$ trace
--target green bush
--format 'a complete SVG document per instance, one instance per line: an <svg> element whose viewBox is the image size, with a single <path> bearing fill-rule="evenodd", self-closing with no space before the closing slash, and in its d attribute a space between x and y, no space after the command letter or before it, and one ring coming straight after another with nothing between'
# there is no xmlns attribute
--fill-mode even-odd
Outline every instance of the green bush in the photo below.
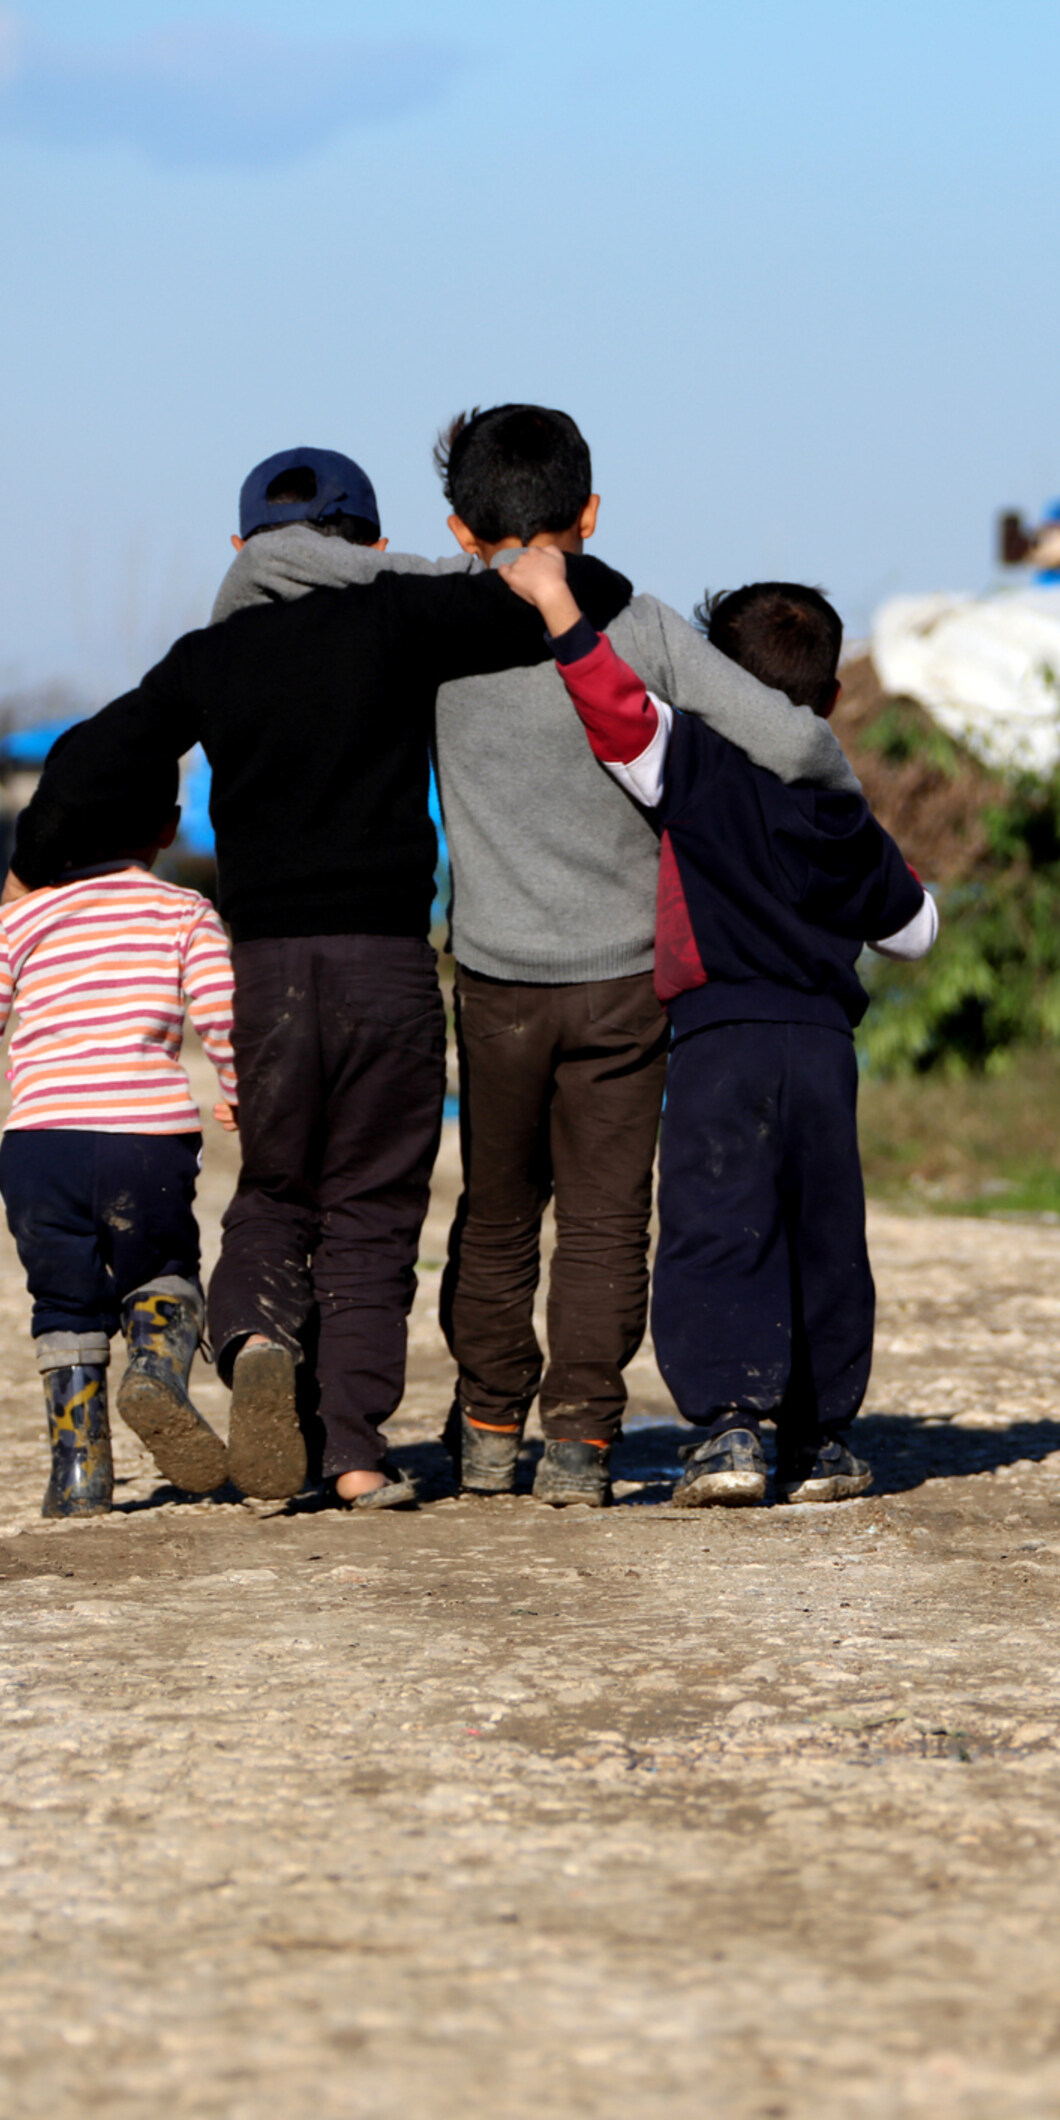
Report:
<svg viewBox="0 0 1060 2120"><path fill-rule="evenodd" d="M1014 780L1004 799L983 814L993 868L983 880L939 893L941 932L933 953L917 965L898 965L869 959L873 1004L858 1040L870 1070L884 1078L942 1068L953 1074L1002 1068L1011 1051L1055 1041L1060 1033L1060 771L1045 781L1026 774Z"/></svg>
<svg viewBox="0 0 1060 2120"><path fill-rule="evenodd" d="M947 779L955 779L968 768L968 755L930 716L917 702L900 695L886 700L872 722L860 731L859 739L862 749L876 752L889 765L896 768L917 760L940 771Z"/></svg>

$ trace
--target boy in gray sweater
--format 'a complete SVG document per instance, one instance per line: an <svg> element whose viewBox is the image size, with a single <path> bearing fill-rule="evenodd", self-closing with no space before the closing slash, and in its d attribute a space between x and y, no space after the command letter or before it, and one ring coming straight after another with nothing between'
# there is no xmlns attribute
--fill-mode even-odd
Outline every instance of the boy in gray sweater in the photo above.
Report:
<svg viewBox="0 0 1060 2120"><path fill-rule="evenodd" d="M651 985L658 844L653 824L592 759L553 663L445 683L437 697L436 760L452 871L464 1181L443 1288L443 1323L460 1371L446 1438L465 1489L511 1492L525 1417L538 1388L546 1447L534 1494L554 1504L607 1501L610 1449L626 1399L622 1374L645 1328L651 1174L665 1068L666 1022ZM529 544L549 542L577 552L596 525L589 450L572 419L542 407L504 406L455 422L439 455L461 557L435 565L474 570ZM665 604L627 591L607 634L654 693L702 717L780 779L857 788L828 725L735 666ZM321 540L299 525L257 537L230 569L213 614L367 578L380 568L435 572L426 560ZM548 1305L550 1360L545 1373L532 1319L543 1209L554 1194L558 1229Z"/></svg>
<svg viewBox="0 0 1060 2120"><path fill-rule="evenodd" d="M534 1483L535 1498L556 1505L608 1501L611 1450L626 1399L622 1372L640 1344L645 1326L651 1176L666 1064L667 1026L651 980L659 838L651 820L593 760L552 665L444 685L437 701L437 769L451 859L464 1181L443 1287L443 1324L460 1373L446 1438L467 1490L511 1491L525 1416L536 1391L546 1447ZM453 532L465 553L490 566L540 542L576 553L597 525L588 446L569 416L535 406L504 406L456 420L438 451ZM655 693L696 713L784 780L857 787L837 743L820 719L752 680L656 598L634 595L606 630L613 645ZM557 1239L548 1298L549 1363L545 1373L532 1317L542 1213L554 1195Z"/></svg>

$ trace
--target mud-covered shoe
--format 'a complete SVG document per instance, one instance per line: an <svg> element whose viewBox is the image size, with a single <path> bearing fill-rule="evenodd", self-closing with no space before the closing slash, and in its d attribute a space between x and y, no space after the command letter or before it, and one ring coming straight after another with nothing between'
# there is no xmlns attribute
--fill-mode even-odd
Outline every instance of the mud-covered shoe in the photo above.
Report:
<svg viewBox="0 0 1060 2120"><path fill-rule="evenodd" d="M696 1508L710 1506L750 1506L764 1501L767 1482L767 1467L760 1439L752 1429L731 1429L683 1452L687 1468L672 1492L672 1504L680 1508Z"/></svg>
<svg viewBox="0 0 1060 2120"><path fill-rule="evenodd" d="M76 1363L42 1372L51 1452L51 1473L42 1504L42 1515L47 1518L87 1517L110 1512L113 1489L113 1469L106 1394L106 1365L102 1363Z"/></svg>
<svg viewBox="0 0 1060 2120"><path fill-rule="evenodd" d="M809 1445L799 1452L778 1459L776 1482L778 1494L788 1503L827 1503L855 1497L867 1491L873 1483L873 1471L867 1463L855 1457L841 1440L834 1438L823 1443Z"/></svg>
<svg viewBox="0 0 1060 2120"><path fill-rule="evenodd" d="M566 1439L546 1440L542 1457L538 1465L532 1490L534 1499L556 1507L580 1505L596 1508L607 1507L611 1500L610 1465L611 1453L610 1444Z"/></svg>
<svg viewBox="0 0 1060 2120"><path fill-rule="evenodd" d="M187 1390L191 1364L201 1338L203 1318L202 1298L189 1284L183 1292L172 1286L148 1284L130 1294L123 1306L122 1321L128 1347L128 1365L117 1394L117 1409L126 1423L147 1447L164 1478L189 1494L207 1494L222 1485L228 1477L228 1456L222 1441L194 1407Z"/></svg>
<svg viewBox="0 0 1060 2120"><path fill-rule="evenodd" d="M461 1491L487 1495L512 1493L515 1489L517 1464L522 1438L522 1423L490 1424L474 1420L457 1400L451 1409L443 1435L443 1443L452 1461Z"/></svg>
<svg viewBox="0 0 1060 2120"><path fill-rule="evenodd" d="M229 1475L245 1496L261 1499L286 1499L302 1491L307 1471L307 1453L296 1401L296 1365L290 1350L276 1343L242 1347L233 1365L228 1457Z"/></svg>

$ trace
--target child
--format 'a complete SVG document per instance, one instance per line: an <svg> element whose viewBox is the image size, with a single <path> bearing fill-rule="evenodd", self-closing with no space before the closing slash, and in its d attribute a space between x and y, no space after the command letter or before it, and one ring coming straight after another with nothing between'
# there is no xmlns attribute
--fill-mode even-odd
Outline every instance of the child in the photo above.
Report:
<svg viewBox="0 0 1060 2120"><path fill-rule="evenodd" d="M185 1002L217 1071L224 1100L214 1114L233 1130L236 1088L230 1040L232 977L224 931L215 910L199 894L156 880L149 873L160 850L172 843L179 822L177 766L171 762L144 776L138 804L97 806L54 884L0 908L0 1032L15 1005L20 1023L10 1046L11 1111L0 1149L0 1191L34 1302L32 1327L45 1398L53 1463L41 1513L48 1517L87 1516L108 1511L114 1486L105 1389L110 1337L122 1327L130 1358L118 1397L119 1411L149 1448L163 1476L190 1493L210 1492L226 1479L226 1448L187 1398L187 1378L203 1325L198 1232L192 1205L201 1153L200 1119L179 1056Z"/></svg>
<svg viewBox="0 0 1060 2120"><path fill-rule="evenodd" d="M443 1285L443 1323L461 1372L445 1437L465 1489L486 1494L513 1490L525 1416L538 1389L545 1444L534 1495L557 1506L607 1500L609 1451L626 1393L621 1373L641 1340L648 1306L647 1256L651 1185L669 1029L650 980L659 843L651 825L591 759L532 612L520 607L541 667L471 667L440 688L435 725L437 766L451 865L464 1184ZM321 1402L340 1499L392 1503L409 1491L369 1471L384 1447L376 1431L403 1373L404 1342L385 1338L388 1317L402 1329L411 1285L396 1239L404 1228L411 1265L427 1193L416 1135L430 1085L409 1073L414 1056L405 1023L394 1017L380 1056L384 1100L368 1109L365 1072L349 1077L357 1136L337 1177L344 1214L331 1217L318 1277L328 1296ZM437 566L477 571L503 548L544 540L577 552L596 519L589 449L569 415L542 407L504 405L456 422L440 452L461 558ZM681 618L610 571L577 559L580 600L652 687L700 712L783 776L856 784L828 727L728 662ZM210 1290L210 1321L223 1375L240 1327L268 1328L245 1300L264 1260L286 1277L283 1222L257 1180L276 1177L278 1128L303 1130L284 1152L300 1206L305 1144L319 1141L312 1082L292 1086L271 1063L277 1013L253 964L264 943L241 944L246 901L232 902L242 1143L251 1186L226 1219L221 1261ZM332 477L344 461L329 452L298 451L257 467L240 498L244 541L216 601L214 619L244 625L254 605L328 601L307 592L364 583L383 569L432 571L430 562L380 551L378 515L356 467L358 542L313 533L339 529ZM360 775L382 735L399 739L400 673L374 653L355 680L363 731L351 724L348 686L336 691L341 723L318 748L332 794L348 754ZM377 881L369 911L375 928L369 1006L382 1028L377 972L401 945L388 928L415 873L406 827L374 801L371 828ZM248 1339L234 1363L229 1462L239 1480L249 1437L260 1457L268 1424L243 1420L245 1371L278 1358ZM558 1235L550 1272L547 1367L532 1323L541 1214L554 1193ZM360 837L347 818L314 897L323 902ZM361 1349L339 1330L335 1263L361 1319ZM281 826L296 854L324 855L315 802L304 834ZM295 670L293 747L305 748L305 669ZM400 1177L390 1115L400 1118L405 1172L416 1176L417 1196ZM340 1426L343 1401L366 1417L370 1433ZM292 802L291 751L281 757L283 805ZM388 685L374 708L364 678L374 670ZM265 722L260 681L253 696L255 742ZM408 639L428 645L428 606ZM348 1269L335 1248L345 1236L358 1244ZM321 983L322 1007L336 992L334 968ZM318 466L318 499L298 505ZM223 816L215 739L215 813ZM303 1260L317 1237L297 1229ZM259 1127L259 1081L269 1094ZM273 891L261 911L276 919Z"/></svg>
<svg viewBox="0 0 1060 2120"><path fill-rule="evenodd" d="M463 1181L442 1288L442 1322L459 1374L446 1437L465 1490L512 1491L526 1415L536 1394L545 1446L534 1477L534 1498L553 1506L605 1506L610 1498L610 1459L626 1399L624 1372L640 1344L646 1322L652 1176L666 1068L667 1022L651 982L660 842L652 822L597 768L552 667L445 684L437 699L435 755L450 858ZM537 405L501 405L455 421L439 447L452 532L471 562L495 566L523 546L554 545L575 558L595 529L598 508L588 444L569 414ZM595 606L589 614L651 689L682 703L783 779L857 787L828 726L733 664L665 604L626 585L610 613ZM542 1214L554 1199L556 1239L549 1270L546 1363L534 1325Z"/></svg>
<svg viewBox="0 0 1060 2120"><path fill-rule="evenodd" d="M780 785L702 722L659 704L582 615L566 582L562 553L539 548L504 570L510 585L543 613L559 666L596 756L635 800L653 809L662 828L655 985L670 1014L673 1037L661 1147L661 1231L654 1280L653 1328L660 1367L683 1415L702 1429L673 1498L680 1507L759 1502L767 1488L759 1422L766 1416L778 1425L778 1491L788 1501L830 1501L862 1493L873 1477L844 1441L869 1382L874 1307L856 1129L856 1065L851 1033L868 1004L853 967L865 939L893 957L917 958L938 932L935 907L859 795ZM716 601L707 614L711 642L758 677L826 716L836 701L841 621L819 592L796 585L763 582Z"/></svg>
<svg viewBox="0 0 1060 2120"><path fill-rule="evenodd" d="M136 791L154 759L177 759L200 740L210 764L220 908L232 933L242 1166L208 1299L219 1377L233 1389L227 1442L230 1477L248 1495L276 1499L299 1492L308 1469L298 1377L311 1339L327 1476L341 1505L359 1510L413 1505L416 1482L390 1463L383 1428L404 1390L407 1320L445 1092L445 1016L429 934L437 844L429 812L429 745L437 685L453 676L546 662L565 722L569 717L536 614L513 599L499 579L384 572L375 493L361 467L331 451L293 449L254 467L241 491L239 577L256 585L253 609L225 597L225 621L184 636L135 690L80 725L20 816L4 902L55 877L73 831L118 787ZM623 602L625 584L586 558L579 590L597 618ZM342 587L337 551L370 571Z"/></svg>

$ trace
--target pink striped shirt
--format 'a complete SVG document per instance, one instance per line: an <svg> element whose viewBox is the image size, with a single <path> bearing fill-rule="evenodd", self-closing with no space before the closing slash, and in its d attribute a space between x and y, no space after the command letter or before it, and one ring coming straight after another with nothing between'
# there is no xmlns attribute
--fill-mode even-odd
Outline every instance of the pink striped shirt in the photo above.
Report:
<svg viewBox="0 0 1060 2120"><path fill-rule="evenodd" d="M199 893L158 880L140 864L85 875L0 907L0 1033L15 1006L19 1024L10 1044L11 1130L56 1129L163 1134L199 1131L202 1120L179 1056L185 1006L215 1067L223 1098L234 1105L237 1095L231 1043L233 977L227 942L218 914Z"/></svg>

